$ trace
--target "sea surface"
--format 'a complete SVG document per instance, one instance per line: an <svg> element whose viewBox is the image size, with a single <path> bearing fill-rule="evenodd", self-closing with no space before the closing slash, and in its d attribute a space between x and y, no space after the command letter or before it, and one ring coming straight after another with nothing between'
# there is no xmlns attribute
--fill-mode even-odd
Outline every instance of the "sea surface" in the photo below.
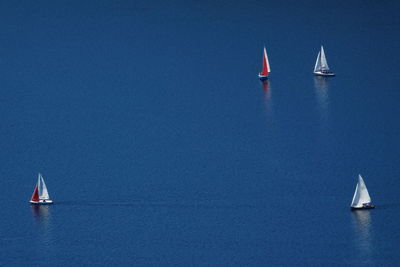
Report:
<svg viewBox="0 0 400 267"><path fill-rule="evenodd" d="M0 2L0 159L1 167L0 266L396 266L400 260L400 104L400 1L324 1L117 1L30 1L24 0ZM359 174L363 175L376 210L351 212L349 208ZM30 206L29 201L40 171L44 176L54 206ZM320 45L325 47L328 64L337 76L329 79L313 77L312 72ZM268 83L262 84L256 77L262 66L262 49L265 44L272 71Z"/></svg>

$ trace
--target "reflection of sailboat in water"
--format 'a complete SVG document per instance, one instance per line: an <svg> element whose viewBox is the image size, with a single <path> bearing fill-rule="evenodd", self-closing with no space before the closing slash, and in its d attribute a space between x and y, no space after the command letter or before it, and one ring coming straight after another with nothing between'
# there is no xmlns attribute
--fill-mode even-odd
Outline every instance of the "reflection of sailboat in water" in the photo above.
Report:
<svg viewBox="0 0 400 267"><path fill-rule="evenodd" d="M327 105L329 101L328 88L329 90L328 84L326 79L320 76L315 76L314 79L314 85L316 93L316 94L321 105Z"/></svg>
<svg viewBox="0 0 400 267"><path fill-rule="evenodd" d="M372 226L371 215L369 211L363 210L357 210L352 213L352 222L354 230L355 237L354 241L355 245L360 253L359 257L359 261L368 264L373 264L373 257L372 253L374 252L372 245L372 235L371 230Z"/></svg>
<svg viewBox="0 0 400 267"><path fill-rule="evenodd" d="M322 91L326 91L328 90L328 86L327 79L323 78L325 77L319 76L314 76L314 86L318 89Z"/></svg>
<svg viewBox="0 0 400 267"><path fill-rule="evenodd" d="M48 257L53 254L54 246L53 229L51 217L51 206L47 205L31 205L35 229L34 234L35 234L34 243L32 244L32 248L39 248L35 252L36 256L46 262L48 261Z"/></svg>
<svg viewBox="0 0 400 267"><path fill-rule="evenodd" d="M363 231L361 232L365 232L365 230L369 229L371 225L371 213L365 210L356 210L351 213L355 215L353 217L355 220L357 230L358 229Z"/></svg>
<svg viewBox="0 0 400 267"><path fill-rule="evenodd" d="M266 101L270 99L271 94L270 87L270 81L268 80L264 80L262 83L264 95L264 97Z"/></svg>
<svg viewBox="0 0 400 267"><path fill-rule="evenodd" d="M322 118L327 119L329 112L329 88L327 79L321 76L314 76L314 82L315 92L318 104L318 107L320 111Z"/></svg>
<svg viewBox="0 0 400 267"><path fill-rule="evenodd" d="M32 209L32 212L35 219L36 220L39 222L47 223L49 219L50 215L49 206L45 205L31 205Z"/></svg>
<svg viewBox="0 0 400 267"><path fill-rule="evenodd" d="M265 105L266 103L267 107L271 105L271 85L269 80L266 80L262 81L262 84L264 97Z"/></svg>
<svg viewBox="0 0 400 267"><path fill-rule="evenodd" d="M271 82L268 80L264 80L263 82L262 80L263 94L264 102L267 113L266 114L268 118L268 120L271 124L274 121L273 116L273 104L271 96L272 92L271 86Z"/></svg>

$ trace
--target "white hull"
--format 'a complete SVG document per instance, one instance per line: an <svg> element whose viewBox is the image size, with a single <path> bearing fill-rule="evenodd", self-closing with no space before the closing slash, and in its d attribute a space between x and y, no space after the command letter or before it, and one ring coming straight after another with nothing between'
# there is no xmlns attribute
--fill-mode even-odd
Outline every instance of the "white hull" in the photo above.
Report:
<svg viewBox="0 0 400 267"><path fill-rule="evenodd" d="M319 76L331 77L335 76L335 73L331 72L326 73L317 71L318 72L314 72L314 75Z"/></svg>
<svg viewBox="0 0 400 267"><path fill-rule="evenodd" d="M53 204L53 201L51 200L46 200L32 201L31 199L30 203L32 204L45 205L49 204Z"/></svg>

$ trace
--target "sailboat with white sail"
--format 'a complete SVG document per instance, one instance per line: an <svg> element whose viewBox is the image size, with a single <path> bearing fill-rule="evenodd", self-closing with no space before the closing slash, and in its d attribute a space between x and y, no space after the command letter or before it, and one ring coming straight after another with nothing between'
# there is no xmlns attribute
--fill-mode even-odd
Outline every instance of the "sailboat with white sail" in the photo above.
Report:
<svg viewBox="0 0 400 267"><path fill-rule="evenodd" d="M318 54L314 69L314 74L320 76L325 76L330 77L335 76L335 73L331 72L329 68L324 50L323 46L321 46L321 48Z"/></svg>
<svg viewBox="0 0 400 267"><path fill-rule="evenodd" d="M52 204L53 202L50 198L46 185L43 178L42 174L39 173L38 176L38 181L34 189L30 202L32 204Z"/></svg>
<svg viewBox="0 0 400 267"><path fill-rule="evenodd" d="M351 209L371 209L375 208L375 206L371 204L371 199L364 181L361 175L359 175L358 182L356 186L356 188L352 201L351 205Z"/></svg>
<svg viewBox="0 0 400 267"><path fill-rule="evenodd" d="M267 80L268 78L268 76L271 71L267 54L265 46L264 45L263 56L263 65L262 72L259 73L258 76L261 81Z"/></svg>

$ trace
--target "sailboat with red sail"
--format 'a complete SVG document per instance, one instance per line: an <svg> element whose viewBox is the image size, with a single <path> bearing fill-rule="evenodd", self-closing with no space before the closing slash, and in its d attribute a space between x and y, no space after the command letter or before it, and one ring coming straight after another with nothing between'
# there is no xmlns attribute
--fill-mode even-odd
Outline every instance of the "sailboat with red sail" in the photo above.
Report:
<svg viewBox="0 0 400 267"><path fill-rule="evenodd" d="M266 49L264 46L263 55L263 65L262 72L259 73L258 76L261 81L267 80L268 78L268 76L271 71L267 54Z"/></svg>
<svg viewBox="0 0 400 267"><path fill-rule="evenodd" d="M38 177L38 181L34 189L30 202L32 204L52 204L53 202L50 198L47 188L42 175L39 172Z"/></svg>

